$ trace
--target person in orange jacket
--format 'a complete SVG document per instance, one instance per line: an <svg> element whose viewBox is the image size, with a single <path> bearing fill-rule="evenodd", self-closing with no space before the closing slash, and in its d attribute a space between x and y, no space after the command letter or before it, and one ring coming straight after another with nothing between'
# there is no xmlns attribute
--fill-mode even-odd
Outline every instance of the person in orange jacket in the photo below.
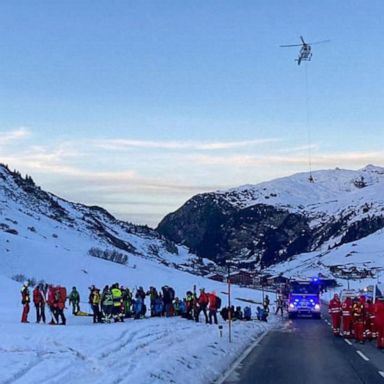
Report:
<svg viewBox="0 0 384 384"><path fill-rule="evenodd" d="M371 340L376 337L375 318L375 307L371 299L366 300L365 309L365 337L367 340Z"/></svg>
<svg viewBox="0 0 384 384"><path fill-rule="evenodd" d="M339 336L340 334L341 317L342 313L342 307L338 294L334 294L333 300L332 298L329 303L328 311L331 316L332 320L332 325L334 336Z"/></svg>
<svg viewBox="0 0 384 384"><path fill-rule="evenodd" d="M352 312L353 314L353 318L354 334L356 342L364 343L364 327L365 311L365 297L361 295L360 299L356 298L354 300L353 308Z"/></svg>
<svg viewBox="0 0 384 384"><path fill-rule="evenodd" d="M65 288L63 287L57 286L59 287L55 287L54 292L53 302L52 307L53 305L53 315L57 324L61 324L59 322L59 316L61 319L61 323L62 325L66 325L66 319L64 313L66 297L67 297Z"/></svg>
<svg viewBox="0 0 384 384"><path fill-rule="evenodd" d="M211 292L213 293L209 293L208 298L209 296L209 323L212 324L212 319L216 325L217 323L218 325L217 316L217 311L219 308L219 301L218 297L215 292Z"/></svg>
<svg viewBox="0 0 384 384"><path fill-rule="evenodd" d="M384 298L381 298L376 300L375 307L375 325L377 333L377 348L382 349L384 349Z"/></svg>
<svg viewBox="0 0 384 384"><path fill-rule="evenodd" d="M197 309L195 315L195 321L198 322L200 313L203 312L205 319L206 323L208 323L209 322L207 312L207 308L209 301L209 295L206 293L204 288L201 288L199 297L197 299Z"/></svg>
<svg viewBox="0 0 384 384"><path fill-rule="evenodd" d="M30 304L29 306L30 300L30 296L29 287L28 289L29 283L27 282L25 282L22 287L21 290L21 294L22 298L21 302L23 306L23 309L21 321L23 323L29 323L28 319L28 315L30 308Z"/></svg>

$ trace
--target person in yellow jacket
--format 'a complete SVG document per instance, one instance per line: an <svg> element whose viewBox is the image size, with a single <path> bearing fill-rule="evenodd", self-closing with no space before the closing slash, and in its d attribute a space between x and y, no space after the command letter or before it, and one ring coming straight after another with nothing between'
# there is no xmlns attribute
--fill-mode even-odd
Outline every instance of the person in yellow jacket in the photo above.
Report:
<svg viewBox="0 0 384 384"><path fill-rule="evenodd" d="M113 308L112 315L115 322L119 321L124 322L124 317L122 313L122 311L123 295L118 283L115 283L112 287L111 291L113 300Z"/></svg>
<svg viewBox="0 0 384 384"><path fill-rule="evenodd" d="M90 296L89 298L91 307L93 312L93 322L95 323L100 322L98 323L102 322L102 318L100 308L101 297L100 296L100 290L97 288L93 288L91 291Z"/></svg>

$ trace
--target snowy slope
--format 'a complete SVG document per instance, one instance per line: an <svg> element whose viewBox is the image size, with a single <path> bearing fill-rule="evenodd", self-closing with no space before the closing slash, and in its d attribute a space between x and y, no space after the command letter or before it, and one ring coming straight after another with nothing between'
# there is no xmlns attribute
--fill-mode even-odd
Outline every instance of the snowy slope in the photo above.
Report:
<svg viewBox="0 0 384 384"><path fill-rule="evenodd" d="M287 277L296 278L311 278L320 274L327 277L336 279L340 285L358 288L362 288L370 285L384 282L384 230L379 230L373 234L356 242L344 244L333 249L321 252L314 252L298 255L287 261L268 268L265 272L275 275L282 274Z"/></svg>
<svg viewBox="0 0 384 384"><path fill-rule="evenodd" d="M10 278L21 274L31 279L78 288L81 296L81 309L89 312L88 288L92 283L99 287L117 282L134 290L139 286L160 288L166 284L174 288L177 296L182 297L195 286L203 287L209 292L215 291L226 302L226 285L183 271L201 267L186 248L171 244L153 231L117 221L105 211L67 202L37 189L0 166L0 293L0 367L0 384L91 383L207 383L220 376L249 344L269 327L257 321L235 323L233 329L233 343L229 344L227 327L220 338L217 327L178 318L166 318L131 320L116 324L93 324L91 317L76 317L66 310L67 323L65 327L34 324L35 317L33 305L29 316L30 324L21 324L20 284ZM90 256L87 251L92 247L116 250L128 255L128 262L124 265ZM243 299L261 302L261 292L233 286L233 304L245 306ZM252 303L252 309L255 314L256 305Z"/></svg>
<svg viewBox="0 0 384 384"><path fill-rule="evenodd" d="M52 245L46 246L43 241L29 242L26 250L24 240L19 237L17 241L9 241L9 253L17 256L1 258L0 291L8 293L0 297L0 336L2 341L0 349L0 383L114 383L134 381L138 383L207 383L219 376L252 341L268 328L260 322L236 323L233 328L234 342L229 345L227 327L221 339L217 327L178 318L160 319L128 320L124 323L94 325L89 317L74 317L67 310L68 325L64 327L34 324L21 324L20 285L2 274L13 275L22 271L31 277L70 287L76 284L82 297L81 310L91 310L86 302L89 284L95 284L100 287L117 281L129 288L154 286L158 288L166 284L175 288L177 295L181 297L195 285L217 293L226 302L226 285L168 267L159 263L136 256L132 256L134 268L82 255L81 249L89 246L77 238L77 245L70 250L60 252ZM260 292L233 286L234 304L244 306L245 302L235 299L262 300ZM35 316L32 307L29 319L34 322ZM255 313L256 305L251 306Z"/></svg>
<svg viewBox="0 0 384 384"><path fill-rule="evenodd" d="M316 171L312 173L314 182L309 182L310 173L301 173L256 185L249 185L224 191L217 191L218 195L222 196L232 205L242 209L258 204L265 204L285 209L293 213L297 213L308 218L312 230L321 232L322 226L336 222L342 222L345 229L356 223L366 220L370 221L376 217L380 218L384 217L384 167L369 165L357 171L340 169ZM334 246L344 236L345 230L336 237L331 237L328 241L321 245L322 249Z"/></svg>
<svg viewBox="0 0 384 384"><path fill-rule="evenodd" d="M11 266L13 260L19 257L17 251L42 247L51 248L50 253L57 260L60 254L67 253L85 256L92 246L102 250L113 250L128 257L128 263L131 255L136 255L181 269L190 270L201 267L204 269L204 261L199 265L198 259L188 251L185 247L177 246L161 237L157 232L147 227L139 226L117 220L104 209L97 207L89 207L79 204L72 203L45 192L28 180L0 165L0 251L7 261L4 265ZM12 244L21 242L25 246L17 248L16 254ZM23 255L20 262L27 260Z"/></svg>
<svg viewBox="0 0 384 384"><path fill-rule="evenodd" d="M0 304L0 384L16 383L32 384L43 383L93 383L121 383L132 382L145 384L150 383L209 383L226 370L243 349L268 328L267 324L255 321L233 323L233 343L229 344L226 326L222 337L220 337L217 327L178 318L164 318L133 320L115 324L92 324L90 317L74 317L67 313L68 323L65 327L36 324L19 324L21 309L19 302L19 291L20 285L7 278L0 276L0 290L8 295L1 295ZM201 278L196 280L192 275L172 270L174 288L181 290L189 288L192 282L201 284L210 289L223 290L223 285L215 284L211 286ZM168 278L165 269L156 270L147 265L147 281L156 286ZM124 273L118 273L120 266L113 270L106 266L94 265L93 268L104 271L104 282L119 280ZM235 296L257 299L258 293L247 290L235 290ZM85 294L86 288L77 276L72 276L71 282L79 283L80 293ZM34 320L34 315L31 311L30 320ZM136 278L133 273L132 282ZM140 281L146 287L145 281Z"/></svg>
<svg viewBox="0 0 384 384"><path fill-rule="evenodd" d="M260 203L291 209L289 210L299 212L305 211L314 216L325 214L334 215L349 206L361 206L374 204L372 212L381 211L384 206L384 197L382 193L384 189L384 167L369 165L359 170L346 170L337 168L333 170L324 170L312 172L314 183L309 182L309 173L301 173L267 182L254 185L249 185L222 191L215 192L224 197L231 204L237 207L244 208ZM357 186L362 177L366 185L363 189Z"/></svg>

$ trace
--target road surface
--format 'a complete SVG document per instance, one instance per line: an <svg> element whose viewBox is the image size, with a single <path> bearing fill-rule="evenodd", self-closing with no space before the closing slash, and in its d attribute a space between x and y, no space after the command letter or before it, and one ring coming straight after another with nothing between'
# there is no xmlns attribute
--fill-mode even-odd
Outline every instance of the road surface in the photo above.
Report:
<svg viewBox="0 0 384 384"><path fill-rule="evenodd" d="M318 384L374 384L378 383L384 384L384 352L375 348L374 342L368 342L364 345L357 344L353 341L346 342L343 338L333 336L328 319L321 320L303 319L285 320L282 327L270 331L223 383L228 384Z"/></svg>

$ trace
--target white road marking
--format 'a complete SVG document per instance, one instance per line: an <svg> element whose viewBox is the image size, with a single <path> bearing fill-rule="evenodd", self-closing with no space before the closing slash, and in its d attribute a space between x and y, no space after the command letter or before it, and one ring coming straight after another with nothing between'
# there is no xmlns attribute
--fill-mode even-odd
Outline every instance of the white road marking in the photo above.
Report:
<svg viewBox="0 0 384 384"><path fill-rule="evenodd" d="M348 339L344 339L344 340L348 345L352 345L352 344Z"/></svg>
<svg viewBox="0 0 384 384"><path fill-rule="evenodd" d="M364 355L361 351L357 350L357 352L356 350L357 354L359 354L361 358L362 358L366 361L369 361L369 358Z"/></svg>
<svg viewBox="0 0 384 384"><path fill-rule="evenodd" d="M378 372L384 379L384 372L382 371L378 371Z"/></svg>

